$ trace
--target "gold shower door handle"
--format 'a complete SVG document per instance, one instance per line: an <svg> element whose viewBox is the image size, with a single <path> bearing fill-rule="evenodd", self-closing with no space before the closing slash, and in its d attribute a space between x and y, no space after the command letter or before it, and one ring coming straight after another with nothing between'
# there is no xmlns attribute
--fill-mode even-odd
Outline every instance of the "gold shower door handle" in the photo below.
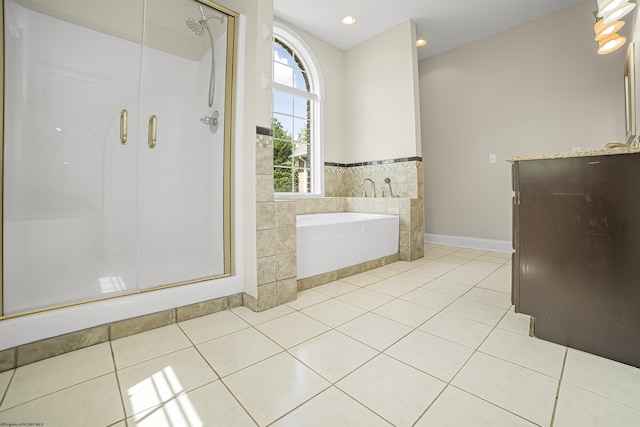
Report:
<svg viewBox="0 0 640 427"><path fill-rule="evenodd" d="M125 108L121 111L120 118L120 144L125 145L127 141L128 125L128 112Z"/></svg>
<svg viewBox="0 0 640 427"><path fill-rule="evenodd" d="M149 119L148 132L148 145L150 149L152 149L156 146L157 132L157 117L156 115L152 115Z"/></svg>

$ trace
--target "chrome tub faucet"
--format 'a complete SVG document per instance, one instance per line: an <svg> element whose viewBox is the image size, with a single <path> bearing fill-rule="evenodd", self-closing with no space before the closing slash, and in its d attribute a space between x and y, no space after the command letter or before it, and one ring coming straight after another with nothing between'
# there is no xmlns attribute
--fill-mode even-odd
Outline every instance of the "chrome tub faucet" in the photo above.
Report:
<svg viewBox="0 0 640 427"><path fill-rule="evenodd" d="M367 183L365 182L370 182L372 186L372 196L370 196L376 198L376 193L375 184L373 180L369 178L365 178L361 184L360 185L362 188L362 197L367 197L365 184Z"/></svg>

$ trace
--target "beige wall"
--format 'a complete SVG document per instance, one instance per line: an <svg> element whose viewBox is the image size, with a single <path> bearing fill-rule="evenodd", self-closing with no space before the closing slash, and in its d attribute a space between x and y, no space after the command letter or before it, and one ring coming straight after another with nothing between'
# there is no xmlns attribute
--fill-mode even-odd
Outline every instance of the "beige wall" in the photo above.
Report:
<svg viewBox="0 0 640 427"><path fill-rule="evenodd" d="M411 21L405 22L346 51L346 82L345 101L347 105L346 150L345 157L337 161L348 163L416 156L420 153L420 128L417 121L419 106L416 89L418 85L416 70L415 24Z"/></svg>
<svg viewBox="0 0 640 427"><path fill-rule="evenodd" d="M622 19L626 22L626 26L630 27L626 33L632 35L628 39L636 44L634 49L635 59L635 69L636 76L640 74L640 22L640 15L637 6L632 13ZM640 129L640 112L638 106L638 100L640 100L640 80L636 77L635 82L636 96L635 94L636 102L636 133L638 133L638 129Z"/></svg>
<svg viewBox="0 0 640 427"><path fill-rule="evenodd" d="M421 156L419 86L418 88L417 54L415 46L415 26L413 22L407 21L346 51L336 48L288 22L276 19L298 34L312 51L320 67L323 78L324 160L328 162L347 163Z"/></svg>
<svg viewBox="0 0 640 427"><path fill-rule="evenodd" d="M460 48L419 62L422 134L425 180L425 230L431 234L511 241L511 186L510 165L503 160L510 156L572 151L573 146L585 149L603 148L604 143L624 138L623 68L625 48L605 56L597 56L593 30L593 1L584 2ZM497 154L497 164L490 164L488 160L491 153Z"/></svg>

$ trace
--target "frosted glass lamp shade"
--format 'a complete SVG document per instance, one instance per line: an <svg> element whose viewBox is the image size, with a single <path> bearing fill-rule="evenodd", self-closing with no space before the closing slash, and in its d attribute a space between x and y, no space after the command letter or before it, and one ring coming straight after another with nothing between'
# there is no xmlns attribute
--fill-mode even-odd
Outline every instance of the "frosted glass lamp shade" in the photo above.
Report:
<svg viewBox="0 0 640 427"><path fill-rule="evenodd" d="M624 2L610 12L604 14L602 19L604 24L608 24L621 18L625 16L629 13L635 8L636 4L629 2Z"/></svg>
<svg viewBox="0 0 640 427"><path fill-rule="evenodd" d="M626 42L626 37L621 36L616 33L614 33L609 36L600 40L599 43L599 47L597 53L601 55L607 54L612 52L618 49L623 46Z"/></svg>
<svg viewBox="0 0 640 427"><path fill-rule="evenodd" d="M595 40L598 41L612 34L617 32L625 25L625 21L614 21L609 24L604 24L602 19L599 19L594 26L595 36Z"/></svg>
<svg viewBox="0 0 640 427"><path fill-rule="evenodd" d="M629 0L597 0L598 12L597 17L603 17L609 14L614 10Z"/></svg>

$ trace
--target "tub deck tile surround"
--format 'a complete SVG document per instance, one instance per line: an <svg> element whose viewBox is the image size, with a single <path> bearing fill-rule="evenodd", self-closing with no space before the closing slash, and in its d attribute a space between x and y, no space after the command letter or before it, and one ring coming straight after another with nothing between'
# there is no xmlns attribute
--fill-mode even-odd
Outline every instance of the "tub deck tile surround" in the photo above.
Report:
<svg viewBox="0 0 640 427"><path fill-rule="evenodd" d="M257 273L258 287L272 283L276 282L276 259L275 255L273 256L269 256L261 257L257 259Z"/></svg>
<svg viewBox="0 0 640 427"><path fill-rule="evenodd" d="M275 202L266 202L262 203L257 203L257 218L256 222L257 226L257 230L267 230L276 228L275 218L275 212L276 206Z"/></svg>
<svg viewBox="0 0 640 427"><path fill-rule="evenodd" d="M278 228L276 234L275 239L271 241L271 243L276 242L275 247L275 253L279 255L291 253L296 253L296 233L297 231L295 226L292 227Z"/></svg>
<svg viewBox="0 0 640 427"><path fill-rule="evenodd" d="M258 287L258 297L256 300L256 311L260 312L277 306L277 282L275 281Z"/></svg>
<svg viewBox="0 0 640 427"><path fill-rule="evenodd" d="M277 282L277 305L281 305L295 301L297 298L297 282L295 277L290 278L282 280Z"/></svg>
<svg viewBox="0 0 640 427"><path fill-rule="evenodd" d="M297 256L295 252L275 256L276 258L276 268L277 272L276 276L278 281L284 280L296 277L297 267Z"/></svg>
<svg viewBox="0 0 640 427"><path fill-rule="evenodd" d="M243 306L254 312L259 312L256 298L246 293L242 293L243 302Z"/></svg>
<svg viewBox="0 0 640 427"><path fill-rule="evenodd" d="M256 297L244 293L245 306L255 311L262 311L295 300L296 294L293 290L292 281L296 276L296 202L292 200L274 200L273 179L273 139L271 129L256 127L256 248L258 289Z"/></svg>
<svg viewBox="0 0 640 427"><path fill-rule="evenodd" d="M277 234L275 229L268 229L264 230L256 230L256 249L258 253L265 257L274 256L276 255L276 246L272 243L276 241Z"/></svg>
<svg viewBox="0 0 640 427"><path fill-rule="evenodd" d="M403 198L423 198L423 169L422 158L418 157L405 158L346 164L325 162L324 170L325 182L325 195L331 197L361 197L363 192L361 184L366 177L374 180L377 196L381 197L384 190L384 196L389 197L393 190L393 195ZM385 181L386 177L390 179L391 189ZM366 194L370 195L371 190L368 185Z"/></svg>

